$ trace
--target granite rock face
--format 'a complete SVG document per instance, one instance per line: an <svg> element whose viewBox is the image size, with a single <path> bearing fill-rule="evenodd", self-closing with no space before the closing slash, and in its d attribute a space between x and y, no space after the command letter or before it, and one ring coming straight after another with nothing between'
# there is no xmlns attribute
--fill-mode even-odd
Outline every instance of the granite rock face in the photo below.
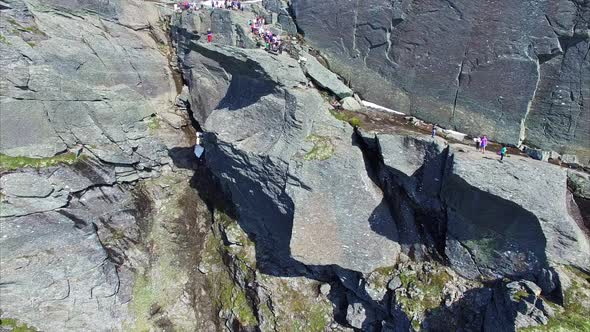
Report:
<svg viewBox="0 0 590 332"><path fill-rule="evenodd" d="M132 182L144 178L157 177L164 166L172 163L166 144L175 144L183 138L156 137L160 114L171 110L176 93L171 71L163 49L165 38L160 26L160 14L155 4L136 1L7 0L0 3L0 152L3 161L0 170L0 266L2 278L0 313L2 319L14 319L43 331L116 331L134 327L139 310L129 310L137 270L147 260L140 243L138 210L145 209L146 200L135 198ZM43 166L14 169L13 163L39 157ZM68 151L65 158L56 155Z"/></svg>
<svg viewBox="0 0 590 332"><path fill-rule="evenodd" d="M411 134L378 134L373 139L366 133L363 138L369 150L376 154L376 170L378 181L392 207L403 252L411 256L421 258L439 254L445 256L456 271L467 278L493 280L505 277L526 278L533 281L546 279L547 269L560 264L571 264L586 270L590 266L589 241L583 230L584 226L576 222L577 207L572 207L567 187L568 173L565 169L546 163L533 161L519 156L512 156L503 162L460 145L447 145L443 139Z"/></svg>
<svg viewBox="0 0 590 332"><path fill-rule="evenodd" d="M590 266L590 249L588 239L570 212L566 170L548 163L534 162L521 157L513 156L502 164L494 158L480 158L478 153L455 151L450 158L449 171L443 186L442 197L448 215L447 232L447 252L453 265L466 275L481 275L490 279L502 275L528 276L537 275L549 264L570 264L585 268Z"/></svg>
<svg viewBox="0 0 590 332"><path fill-rule="evenodd" d="M2 237L0 241L2 248L0 258L2 262L2 299L3 317L13 317L24 321L38 329L48 331L70 330L75 331L91 330L108 331L120 329L128 308L118 296L120 281L115 265L109 259L96 234L92 228L80 229L75 220L57 212L47 212L2 221Z"/></svg>
<svg viewBox="0 0 590 332"><path fill-rule="evenodd" d="M323 1L295 0L292 5L297 24L311 43L324 52L332 70L343 76L367 100L470 134L485 134L500 142L517 145L524 141L539 148L579 154L583 165L588 165L590 158L590 108L587 101L590 93L590 60L588 56L590 9L587 1L580 0L540 1L533 4L516 0L499 2L485 1L373 1L369 3L350 1Z"/></svg>
<svg viewBox="0 0 590 332"><path fill-rule="evenodd" d="M146 135L151 116L166 108L174 96L174 86L165 55L159 51L159 42L149 33L158 29L159 14L156 8L133 1L104 2L100 1L16 1L9 1L10 7L3 9L0 30L4 39L0 44L0 65L3 69L0 85L2 109L2 127L0 143L0 153L10 156L51 157L70 148L82 145L91 147L90 152L106 163L123 164L152 168L160 165L167 155L161 143Z"/></svg>
<svg viewBox="0 0 590 332"><path fill-rule="evenodd" d="M305 87L307 81L298 63L287 55L274 56L261 50L244 51L234 47L197 43L192 44L181 60L191 93L191 106L196 118L205 130L206 160L212 171L221 178L240 214L240 225L257 238L257 258L263 261L272 257L275 262L294 260L307 265L333 265L364 272L369 272L379 267L394 265L400 248L396 241L397 231L379 188L373 183L367 174L361 150L356 147L352 128L330 116L329 107L316 90Z"/></svg>

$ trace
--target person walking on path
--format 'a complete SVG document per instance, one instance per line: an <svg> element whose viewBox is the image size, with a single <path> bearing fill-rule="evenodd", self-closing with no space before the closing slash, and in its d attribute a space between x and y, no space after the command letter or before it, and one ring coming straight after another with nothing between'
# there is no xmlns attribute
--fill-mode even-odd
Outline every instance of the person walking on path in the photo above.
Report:
<svg viewBox="0 0 590 332"><path fill-rule="evenodd" d="M433 124L432 129L432 137L433 139L436 135L437 129L437 124Z"/></svg>
<svg viewBox="0 0 590 332"><path fill-rule="evenodd" d="M482 154L486 153L485 152L486 147L488 144L488 139L486 135L482 135L480 146Z"/></svg>
<svg viewBox="0 0 590 332"><path fill-rule="evenodd" d="M207 31L207 42L210 43L211 43L213 38L213 34L211 30L209 28Z"/></svg>
<svg viewBox="0 0 590 332"><path fill-rule="evenodd" d="M476 148L476 151L480 152L480 147L481 141L480 137L476 137L472 140L474 140Z"/></svg>
<svg viewBox="0 0 590 332"><path fill-rule="evenodd" d="M499 152L500 156L500 161L504 161L503 160L507 153L507 149L506 146L503 146Z"/></svg>

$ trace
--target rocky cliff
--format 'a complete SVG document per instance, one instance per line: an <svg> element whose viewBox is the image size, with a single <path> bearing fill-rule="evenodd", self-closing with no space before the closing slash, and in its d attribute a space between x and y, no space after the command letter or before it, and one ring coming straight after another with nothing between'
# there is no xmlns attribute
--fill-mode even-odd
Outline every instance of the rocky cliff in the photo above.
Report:
<svg viewBox="0 0 590 332"><path fill-rule="evenodd" d="M295 30L286 4L268 0L239 11L203 8L193 12L173 12L161 2L117 1L53 1L15 0L1 2L0 39L2 142L0 146L0 330L85 331L444 331L587 330L590 306L587 174L512 154L502 162L462 144L397 125L388 115L362 109L350 90L314 57L304 42L286 36ZM266 16L272 30L286 40L286 51L279 55L262 50L245 23L256 16ZM197 160L193 154L195 130L203 131L204 158ZM333 108L338 97L346 107L355 106L356 113ZM214 32L213 44L202 38L209 28Z"/></svg>
<svg viewBox="0 0 590 332"><path fill-rule="evenodd" d="M292 7L298 27L312 45L321 50L331 69L337 72L366 99L402 112L418 116L440 125L474 135L486 134L501 142L514 145L523 143L549 150L579 154L587 166L590 159L590 107L587 102L590 94L590 68L589 45L590 7L587 1L470 1L321 1L293 0Z"/></svg>

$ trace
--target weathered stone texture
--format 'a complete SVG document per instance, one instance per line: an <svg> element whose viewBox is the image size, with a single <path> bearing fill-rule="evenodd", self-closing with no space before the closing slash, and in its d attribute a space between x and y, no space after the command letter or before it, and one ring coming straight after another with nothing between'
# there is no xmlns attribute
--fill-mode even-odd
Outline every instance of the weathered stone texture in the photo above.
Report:
<svg viewBox="0 0 590 332"><path fill-rule="evenodd" d="M311 43L324 52L332 69L351 82L353 88L369 100L469 134L486 134L497 141L517 145L523 140L542 148L576 153L583 156L583 165L590 161L590 108L588 104L590 89L590 59L588 55L590 8L587 1L538 1L533 3L519 0L501 1L480 0L476 1L451 0L445 1L328 1L294 0L293 6L297 24Z"/></svg>

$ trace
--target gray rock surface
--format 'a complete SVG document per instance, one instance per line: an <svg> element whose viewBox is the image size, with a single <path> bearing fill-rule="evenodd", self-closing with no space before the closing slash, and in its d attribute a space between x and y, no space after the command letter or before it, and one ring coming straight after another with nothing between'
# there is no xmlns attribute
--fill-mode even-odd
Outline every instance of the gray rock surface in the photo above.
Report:
<svg viewBox="0 0 590 332"><path fill-rule="evenodd" d="M354 98L352 97L347 97L343 99L342 98L341 104L342 102L342 106L345 110L356 111L360 111L362 108L361 104Z"/></svg>
<svg viewBox="0 0 590 332"><path fill-rule="evenodd" d="M122 318L126 313L127 307L116 295L119 290L119 278L114 264L110 261L94 230L84 230L76 228L76 221L56 212L48 212L2 221L2 229L0 259L2 267L2 281L4 285L0 290L2 298L2 316L17 318L40 330L49 331L77 331L92 330L107 331L121 329Z"/></svg>
<svg viewBox="0 0 590 332"><path fill-rule="evenodd" d="M568 176L568 185L572 190L575 196L582 197L580 198L590 199L590 175L586 173L572 170L568 170L567 174Z"/></svg>
<svg viewBox="0 0 590 332"><path fill-rule="evenodd" d="M307 75L320 87L330 91L339 98L351 97L353 95L353 91L349 88L332 72L321 64L319 62L315 57L307 53L303 53L305 60L303 67Z"/></svg>
<svg viewBox="0 0 590 332"><path fill-rule="evenodd" d="M565 169L547 163L535 162L515 155L501 164L496 158L486 158L475 152L463 152L455 149L450 158L449 170L445 177L441 196L446 207L448 217L447 232L447 253L454 267L465 275L474 276L495 277L499 275L517 275L538 274L540 268L549 263L572 264L584 268L590 264L588 239L569 213L566 183L568 174Z"/></svg>
<svg viewBox="0 0 590 332"><path fill-rule="evenodd" d="M378 267L394 265L400 247L395 241L397 232L379 188L368 177L361 151L354 144L352 128L329 115L328 106L316 90L305 87L306 79L297 62L285 54L276 57L261 50L246 51L231 47L197 43L193 44L181 59L191 92L191 105L196 117L207 133L205 137L207 163L231 192L245 230L256 234L258 257L270 256L279 261L293 258L299 262L311 265L336 265L358 271L369 272Z"/></svg>
<svg viewBox="0 0 590 332"><path fill-rule="evenodd" d="M581 164L588 165L590 158L590 109L587 104L590 93L590 59L587 55L590 39L589 27L590 7L586 0L541 0L532 7L526 2L514 0L499 3L481 0L425 1L374 1L370 2L294 0L292 5L298 26L312 45L324 52L331 68L348 80L364 99L473 135L485 134L502 143L518 144L524 139L528 144L548 150L577 153L581 156Z"/></svg>
<svg viewBox="0 0 590 332"><path fill-rule="evenodd" d="M467 278L494 279L513 276L524 277L530 280L541 280L545 268L559 264L571 264L584 268L590 265L589 242L582 225L576 221L577 207L571 206L566 184L568 179L567 170L557 166L514 155L502 162L495 156L484 155L457 143L447 146L443 139L409 133L386 134L378 133L374 138L365 132L363 139L369 152L375 155L379 183L393 209L402 248L407 255L420 257L440 254L446 256L455 270ZM585 183L581 178L578 182L581 192ZM569 175L571 186L574 175Z"/></svg>
<svg viewBox="0 0 590 332"><path fill-rule="evenodd" d="M0 191L2 194L2 207L0 210L0 217L19 216L40 212L49 211L65 206L68 202L68 192L64 190L59 184L52 183L43 177L32 174L18 173L4 174L0 179Z"/></svg>
<svg viewBox="0 0 590 332"><path fill-rule="evenodd" d="M140 164L150 167L156 167L168 153L152 154L141 151L143 147L158 145L157 140L147 135L147 118L161 109L167 109L174 95L174 88L165 55L160 53L158 41L151 37L150 30L157 30L159 17L156 7L136 1L114 1L107 4L99 1L78 2L57 0L53 1L15 0L11 9L3 10L0 30L6 41L0 44L0 66L4 69L0 81L2 122L0 152L10 156L49 157L81 144L90 148L97 157L108 163Z"/></svg>
<svg viewBox="0 0 590 332"><path fill-rule="evenodd" d="M160 166L171 163L166 144L174 145L184 138L155 137L155 129L160 128L156 114L170 112L176 91L162 42L166 40L155 3L132 0L109 1L37 0L11 0L0 3L0 119L0 153L11 162L10 157L45 157L47 165L53 165L51 157L67 150L82 154L73 164L13 170L2 169L0 180L0 231L1 317L17 320L42 331L111 331L124 330L133 327L137 312L128 309L138 268L147 260L143 257L136 216L147 212L145 205L139 213L129 186L114 187L115 183L159 175ZM118 171L122 167L137 178L121 177Z"/></svg>

